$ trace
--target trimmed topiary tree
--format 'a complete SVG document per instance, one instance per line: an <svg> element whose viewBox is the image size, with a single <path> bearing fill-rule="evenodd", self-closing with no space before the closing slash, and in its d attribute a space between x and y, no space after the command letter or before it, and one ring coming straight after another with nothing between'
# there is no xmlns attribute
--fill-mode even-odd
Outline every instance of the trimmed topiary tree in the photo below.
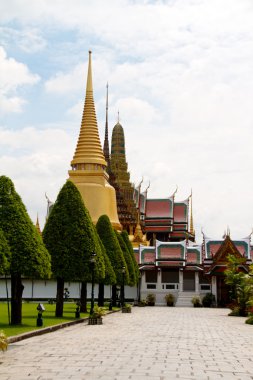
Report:
<svg viewBox="0 0 253 380"><path fill-rule="evenodd" d="M5 237L4 233L1 228L0 231L0 275L2 275L6 274L9 270L11 255L10 249L7 241Z"/></svg>
<svg viewBox="0 0 253 380"><path fill-rule="evenodd" d="M123 230L121 234L122 239L123 239L127 247L135 269L135 277L136 281L135 284L138 284L140 271L139 272L139 267L135 257L133 247L129 239L128 234L126 230Z"/></svg>
<svg viewBox="0 0 253 380"><path fill-rule="evenodd" d="M117 285L123 285L123 277L122 268L125 267L125 282L128 283L129 281L129 276L127 267L125 259L116 236L115 235L113 228L109 219L107 215L102 215L98 220L96 227L101 240L106 250L107 255L112 265L114 272L116 276ZM112 298L113 306L116 306L116 285L113 285L112 292L113 290Z"/></svg>
<svg viewBox="0 0 253 380"><path fill-rule="evenodd" d="M123 239L121 234L116 231L115 230L115 234L117 238L124 256L126 263L129 275L129 281L125 283L130 286L134 286L136 283L136 276L134 264L131 256L127 246L126 245L124 240Z"/></svg>
<svg viewBox="0 0 253 380"><path fill-rule="evenodd" d="M86 209L79 191L75 185L69 179L60 191L45 226L43 233L43 238L52 258L52 271L57 281L56 314L58 317L63 315L63 305L64 281L81 281L85 283L91 281L90 259L92 254L96 253L95 275L97 280L105 277L105 271L104 260L99 243L94 232L94 228L88 210Z"/></svg>
<svg viewBox="0 0 253 380"><path fill-rule="evenodd" d="M22 283L22 275L31 278L48 278L50 275L50 256L44 245L41 237L32 222L20 197L17 193L11 180L5 176L0 176L0 227L3 231L11 252L10 261L11 287L11 324L21 324L22 320L22 296L24 287Z"/></svg>
<svg viewBox="0 0 253 380"><path fill-rule="evenodd" d="M101 250L103 253L105 264L105 278L99 282L98 301L98 306L104 306L104 286L107 285L112 285L116 284L116 276L109 258L106 252L106 250L97 232L96 230L96 232L101 248Z"/></svg>

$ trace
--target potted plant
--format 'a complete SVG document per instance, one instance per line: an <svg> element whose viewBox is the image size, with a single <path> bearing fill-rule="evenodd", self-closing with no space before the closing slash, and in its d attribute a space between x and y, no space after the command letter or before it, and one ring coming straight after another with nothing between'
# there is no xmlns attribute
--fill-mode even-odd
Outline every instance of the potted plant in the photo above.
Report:
<svg viewBox="0 0 253 380"><path fill-rule="evenodd" d="M154 306L155 304L156 297L155 294L151 293L149 293L146 298L146 302L148 306Z"/></svg>
<svg viewBox="0 0 253 380"><path fill-rule="evenodd" d="M125 304L122 308L122 313L131 313L131 311L132 305L130 304Z"/></svg>
<svg viewBox="0 0 253 380"><path fill-rule="evenodd" d="M194 296L191 300L192 303L194 307L200 307L202 306L201 303L200 297L196 296Z"/></svg>
<svg viewBox="0 0 253 380"><path fill-rule="evenodd" d="M165 295L165 299L167 304L167 306L174 306L175 300L175 298L173 294L171 293L169 293Z"/></svg>
<svg viewBox="0 0 253 380"><path fill-rule="evenodd" d="M2 329L0 332L0 350L5 351L7 350L8 345L8 341L7 337Z"/></svg>
<svg viewBox="0 0 253 380"><path fill-rule="evenodd" d="M93 314L90 315L89 318L88 324L91 325L95 325L102 324L102 316L105 315L105 310L97 305L95 305L94 308Z"/></svg>
<svg viewBox="0 0 253 380"><path fill-rule="evenodd" d="M215 296L211 293L206 293L202 300L202 303L203 307L211 307L215 301Z"/></svg>
<svg viewBox="0 0 253 380"><path fill-rule="evenodd" d="M144 300L140 300L138 303L138 306L141 307L145 307L147 305L146 300L142 299Z"/></svg>

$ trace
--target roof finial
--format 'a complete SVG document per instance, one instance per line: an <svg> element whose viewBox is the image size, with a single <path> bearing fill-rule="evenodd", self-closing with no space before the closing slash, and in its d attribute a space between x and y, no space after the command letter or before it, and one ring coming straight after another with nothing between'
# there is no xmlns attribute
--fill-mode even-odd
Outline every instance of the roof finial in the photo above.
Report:
<svg viewBox="0 0 253 380"><path fill-rule="evenodd" d="M39 223L38 213L37 212L37 217L35 226L36 228L36 229L40 235L42 234L41 231Z"/></svg>
<svg viewBox="0 0 253 380"><path fill-rule="evenodd" d="M105 132L104 145L103 150L105 158L106 162L107 160L108 167L109 169L110 159L109 145L108 132L108 86L109 88L108 83L107 81L106 90L106 115L105 128Z"/></svg>
<svg viewBox="0 0 253 380"><path fill-rule="evenodd" d="M192 199L192 188L191 191L191 196L190 194L191 202L191 207L190 222L190 232L194 237L195 233L193 223L193 214Z"/></svg>
<svg viewBox="0 0 253 380"><path fill-rule="evenodd" d="M117 120L118 124L120 119L119 118L119 109L118 111L118 122Z"/></svg>

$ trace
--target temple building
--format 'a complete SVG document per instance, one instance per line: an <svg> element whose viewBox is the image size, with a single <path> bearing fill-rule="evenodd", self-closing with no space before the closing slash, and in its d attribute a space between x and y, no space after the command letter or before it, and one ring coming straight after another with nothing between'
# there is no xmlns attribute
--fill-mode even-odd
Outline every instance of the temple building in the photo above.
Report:
<svg viewBox="0 0 253 380"><path fill-rule="evenodd" d="M207 238L203 233L203 240L200 244L195 242L195 234L193 222L192 193L186 200L176 200L176 191L167 198L157 198L153 199L148 197L148 188L142 193L141 188L142 181L134 190L130 185L125 155L125 144L123 127L118 121L113 130L111 152L108 156L110 162L111 184L116 188L119 215L122 225L126 226L122 210L127 214L126 200L131 200L131 208L133 194L135 209L137 213L134 231L128 229L130 240L134 248L135 256L139 266L141 274L139 288L139 298L144 300L149 293L154 293L157 305L165 305L165 294L172 293L175 297L177 306L192 306L191 300L195 295L201 298L207 293L212 293L215 297L215 304L220 307L229 304L229 288L225 283L225 276L224 272L228 263L228 254L244 260L240 270L247 272L253 258L253 251L250 236L244 239L232 240L228 230L220 240Z"/></svg>
<svg viewBox="0 0 253 380"><path fill-rule="evenodd" d="M84 107L79 137L73 159L71 162L71 170L69 170L69 179L76 185L82 196L84 202L91 216L94 225L102 214L107 214L113 226L117 230L121 230L121 225L118 217L115 190L109 183L109 176L106 170L107 165L101 145L99 136L93 96L92 74L91 53L89 51L89 59L86 92Z"/></svg>

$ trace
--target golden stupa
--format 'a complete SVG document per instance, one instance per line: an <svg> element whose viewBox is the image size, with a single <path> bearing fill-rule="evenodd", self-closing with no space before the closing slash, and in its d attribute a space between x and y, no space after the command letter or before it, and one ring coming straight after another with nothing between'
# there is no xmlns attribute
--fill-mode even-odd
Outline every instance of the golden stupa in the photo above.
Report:
<svg viewBox="0 0 253 380"><path fill-rule="evenodd" d="M95 225L100 216L106 214L109 218L114 228L121 231L121 226L118 218L116 200L115 190L108 182L109 177L106 171L107 164L105 160L99 136L93 96L91 57L91 50L89 53L89 59L87 81L85 102L84 107L80 131L75 153L71 164L72 170L69 170L69 179L76 185L80 193Z"/></svg>

